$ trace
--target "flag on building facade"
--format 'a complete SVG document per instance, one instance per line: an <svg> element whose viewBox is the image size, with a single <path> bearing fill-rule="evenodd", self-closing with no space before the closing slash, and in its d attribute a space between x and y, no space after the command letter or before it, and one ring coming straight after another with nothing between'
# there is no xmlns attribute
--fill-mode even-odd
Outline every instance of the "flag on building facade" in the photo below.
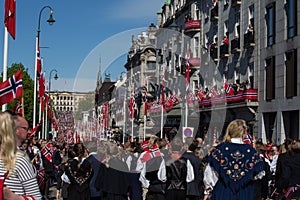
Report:
<svg viewBox="0 0 300 200"><path fill-rule="evenodd" d="M14 0L5 0L5 9L4 22L8 32L9 32L12 38L15 39L16 27L16 1Z"/></svg>
<svg viewBox="0 0 300 200"><path fill-rule="evenodd" d="M187 51L185 64L186 70L185 74L186 84L186 101L189 102L189 92L190 76L190 61L189 63L190 55L190 48L188 47Z"/></svg>
<svg viewBox="0 0 300 200"><path fill-rule="evenodd" d="M132 92L130 97L129 108L130 114L129 115L130 119L133 119L135 111L135 106L136 108L135 103L135 101L134 92Z"/></svg>
<svg viewBox="0 0 300 200"><path fill-rule="evenodd" d="M11 77L7 80L1 83L0 86L0 105L2 105L8 103L12 101L16 98L21 98L22 96L22 70L19 70Z"/></svg>

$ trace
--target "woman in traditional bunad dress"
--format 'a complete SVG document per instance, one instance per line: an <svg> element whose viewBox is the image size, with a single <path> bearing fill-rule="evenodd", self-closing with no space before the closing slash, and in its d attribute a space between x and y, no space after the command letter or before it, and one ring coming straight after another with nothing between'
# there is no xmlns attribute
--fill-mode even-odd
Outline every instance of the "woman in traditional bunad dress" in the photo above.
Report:
<svg viewBox="0 0 300 200"><path fill-rule="evenodd" d="M228 126L223 142L214 148L208 158L208 164L206 167L204 174L205 194L206 194L204 199L208 199L209 195L211 200L253 200L254 189L253 184L253 180L261 178L265 175L263 162L260 158L257 152L251 145L243 143L243 139L247 132L246 121L238 119L231 122Z"/></svg>

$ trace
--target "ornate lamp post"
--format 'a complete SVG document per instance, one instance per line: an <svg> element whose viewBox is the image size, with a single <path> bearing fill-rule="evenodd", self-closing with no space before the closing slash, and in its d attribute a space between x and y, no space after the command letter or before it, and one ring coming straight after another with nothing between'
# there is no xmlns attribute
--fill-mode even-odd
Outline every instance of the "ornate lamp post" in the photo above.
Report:
<svg viewBox="0 0 300 200"><path fill-rule="evenodd" d="M37 66L38 68L37 60L39 56L39 52L37 51L36 50L35 67L34 85L34 99L33 116L33 129L36 125L36 116L37 92ZM45 6L40 10L38 22L38 26L36 40L36 47L38 51L39 47L40 33L41 32L40 27L41 18L43 10L47 9L46 8L50 9L50 15L48 20L46 21L50 24L48 25L52 25L55 21L53 18L53 9L49 6Z"/></svg>
<svg viewBox="0 0 300 200"><path fill-rule="evenodd" d="M54 79L57 80L58 78L57 72L58 73L56 69L52 69L49 74L49 86L48 93L50 106L51 108L51 100L50 95L51 87L51 83L52 73L55 72L55 74ZM52 131L52 112L50 109L49 117L50 115L49 124L50 125L46 126L46 128L49 127L49 131ZM49 135L47 129L45 132L46 136L45 138L48 139ZM47 118L47 114L46 113L46 118ZM47 122L47 121L46 119L46 124ZM47 113L47 108L46 111Z"/></svg>

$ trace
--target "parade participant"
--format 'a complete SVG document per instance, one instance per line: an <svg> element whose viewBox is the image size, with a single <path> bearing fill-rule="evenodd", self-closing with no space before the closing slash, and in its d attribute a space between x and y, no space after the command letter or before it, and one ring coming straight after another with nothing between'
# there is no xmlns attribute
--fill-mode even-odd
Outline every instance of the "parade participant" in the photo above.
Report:
<svg viewBox="0 0 300 200"><path fill-rule="evenodd" d="M68 187L68 199L77 200L85 200L90 199L90 186L89 188L90 181L93 175L93 170L90 163L86 160L88 153L85 147L82 143L76 143L73 148L75 158L70 160L69 161L65 170L65 172L70 181L70 185Z"/></svg>
<svg viewBox="0 0 300 200"><path fill-rule="evenodd" d="M93 174L93 175L90 182L90 186L91 200L94 200L101 199L101 191L98 191L95 187L95 182L99 171L101 166L100 157L101 156L97 154L97 142L95 141L91 141L86 144L89 154L87 158L87 161L90 163L94 173Z"/></svg>
<svg viewBox="0 0 300 200"><path fill-rule="evenodd" d="M29 131L29 126L27 120L21 116L16 114L13 115L14 122L16 126L16 134L17 148L20 148L22 144L27 138Z"/></svg>
<svg viewBox="0 0 300 200"><path fill-rule="evenodd" d="M12 199L16 200L21 199L35 199L33 200L41 199L41 195L37 184L36 177L34 173L31 165L27 158L24 157L24 153L16 149L17 145L15 141L16 137L15 129L20 129L21 125L23 130L28 130L28 124L19 124L18 123L16 127L12 116L8 113L4 112L0 112L0 174L2 178L7 173L7 177L4 182L4 188L2 184L1 188L3 188L3 195L4 199ZM26 122L23 119L22 122Z"/></svg>
<svg viewBox="0 0 300 200"><path fill-rule="evenodd" d="M121 200L128 200L130 195L131 189L130 178L128 172L128 168L125 162L122 161L121 154L121 150L116 143L109 142L107 148L107 154L104 162L105 166L100 168L95 183L96 188L102 191L102 195L101 199L106 200L116 199Z"/></svg>
<svg viewBox="0 0 300 200"><path fill-rule="evenodd" d="M283 186L285 189L284 195L286 199L294 198L299 199L300 195L300 140L294 140L289 147L289 159L287 159L284 167L283 168L282 178L283 180Z"/></svg>
<svg viewBox="0 0 300 200"><path fill-rule="evenodd" d="M189 183L194 180L194 172L193 167L190 162L189 159L182 157L183 149L183 144L180 138L176 137L172 140L171 145L171 160L166 161L166 172L167 176L166 189L166 200L179 200L186 199L187 185L187 183Z"/></svg>
<svg viewBox="0 0 300 200"><path fill-rule="evenodd" d="M138 159L136 171L141 173L139 179L142 184L142 185L147 191L146 196L146 200L153 200L151 199L160 200L164 200L165 198L165 191L166 183L165 185L166 177L166 172L165 161L160 151L159 147L157 143L158 137L154 135L152 135L149 140L148 145L148 150L142 153Z"/></svg>
<svg viewBox="0 0 300 200"><path fill-rule="evenodd" d="M289 146L293 141L292 139L288 138L287 138L281 146L281 150L279 155L278 158L276 166L275 179L275 187L276 189L275 193L277 193L277 196L283 193L283 178L282 180L283 174L283 169L286 163L286 162L289 158L288 152Z"/></svg>
<svg viewBox="0 0 300 200"><path fill-rule="evenodd" d="M247 144L243 144L243 139L245 136L247 128L245 121L240 119L236 119L229 124L224 137L224 141L215 147L208 158L208 163L205 170L204 177L204 181L206 193L212 192L211 195L211 200L230 200L234 199L253 200L254 196L253 195L254 191L253 182L254 179L262 178L265 174L264 170L264 165L257 152L253 147ZM209 198L206 194L204 199Z"/></svg>
<svg viewBox="0 0 300 200"><path fill-rule="evenodd" d="M183 158L190 161L193 168L194 174L194 180L188 183L187 182L186 200L199 200L203 198L203 169L202 160L194 154L198 146L198 142L196 139L188 141L187 138L185 142L188 148L187 149L183 154L182 157Z"/></svg>

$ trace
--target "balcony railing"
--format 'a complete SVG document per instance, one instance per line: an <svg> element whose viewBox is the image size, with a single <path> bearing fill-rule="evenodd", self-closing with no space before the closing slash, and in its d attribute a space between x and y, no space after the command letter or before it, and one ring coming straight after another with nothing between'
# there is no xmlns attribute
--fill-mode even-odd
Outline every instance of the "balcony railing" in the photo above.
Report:
<svg viewBox="0 0 300 200"><path fill-rule="evenodd" d="M200 58L194 57L189 59L189 64L190 62L191 67L195 67L200 66Z"/></svg>
<svg viewBox="0 0 300 200"><path fill-rule="evenodd" d="M254 32L247 32L249 33L245 33L244 36L244 47L246 48L253 47L255 46L254 37Z"/></svg>
<svg viewBox="0 0 300 200"><path fill-rule="evenodd" d="M227 44L222 44L220 47L220 57L224 58L225 57L229 57L229 45Z"/></svg>
<svg viewBox="0 0 300 200"><path fill-rule="evenodd" d="M231 6L233 7L241 5L241 0L231 0Z"/></svg>
<svg viewBox="0 0 300 200"><path fill-rule="evenodd" d="M232 40L231 41L231 52L233 53L237 53L241 51L240 46L240 38L236 38Z"/></svg>
<svg viewBox="0 0 300 200"><path fill-rule="evenodd" d="M192 20L185 22L185 30L186 32L193 31L200 31L201 25L201 20Z"/></svg>
<svg viewBox="0 0 300 200"><path fill-rule="evenodd" d="M206 97L201 100L203 101L198 101L198 105L202 107L203 106L207 107L208 106L219 104L230 103L234 103L246 101L257 101L258 99L258 90L256 89L247 89L243 91L240 91L236 94L225 94L225 93L218 95L214 97Z"/></svg>

